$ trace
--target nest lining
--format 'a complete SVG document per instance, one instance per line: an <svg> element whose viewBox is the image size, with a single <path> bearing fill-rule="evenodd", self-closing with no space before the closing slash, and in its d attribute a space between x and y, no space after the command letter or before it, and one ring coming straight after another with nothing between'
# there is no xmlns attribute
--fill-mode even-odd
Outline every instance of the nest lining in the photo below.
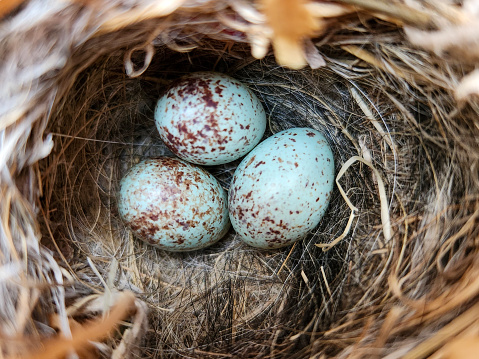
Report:
<svg viewBox="0 0 479 359"><path fill-rule="evenodd" d="M128 79L124 74L122 56L101 59L83 74L71 92L76 101L66 101L51 127L57 138L57 148L53 151L61 156L46 159L44 172L57 180L48 184L55 189L45 201L49 207L59 208L49 221L59 226L53 237L64 238L68 263L86 263L86 257L91 257L101 272L108 273L112 257L118 260L121 274L116 277L116 288L133 290L149 304L151 318L157 329L155 345L164 350L164 355L195 349L228 351L232 341L240 342L246 338L267 342L283 323L278 320L292 310L299 296L303 302L329 302L323 278L311 278L307 284L317 286L318 293L306 295L300 293L307 289L300 274L307 276L313 268L323 267L324 275L333 285L343 265L344 249L323 253L313 244L326 240L345 226L336 220L329 226L325 220L314 236L290 249L278 251L259 251L242 244L233 233L211 248L191 253L177 254L157 250L132 237L119 219L115 203L119 180L132 164L143 158L161 155L171 155L159 138L153 119L153 110L160 93L171 80L191 71L212 69L218 55L200 49L187 55L178 55L164 49L158 49L156 59L142 78ZM244 60L224 55L219 66L244 67L232 74L251 86L269 109L269 134L294 126L309 126L320 128L328 134L331 130L318 124L318 118L324 119L329 106L344 117L350 101L337 95L337 89L345 93L344 85L332 73L324 72L331 80L331 90L326 90L333 99L320 95L329 103L312 107L305 94L293 95L291 72L282 70L280 75L265 75L270 67L278 68L273 62L244 66ZM237 162L209 168L227 189ZM77 272L88 283L101 289L101 284L91 269L86 266ZM332 200L330 212L344 213L343 204L337 196ZM304 89L309 81L303 72ZM345 139L335 136L337 144ZM285 314L278 316L280 306ZM300 323L310 319L300 318Z"/></svg>
<svg viewBox="0 0 479 359"><path fill-rule="evenodd" d="M304 331L323 332L340 319L345 308L342 297L354 288L367 294L368 277L376 278L383 268L382 257L371 254L385 245L380 233L379 206L377 183L371 171L357 165L340 180L360 212L349 237L327 253L316 247L315 243L326 243L341 235L349 218L349 208L337 191L321 224L306 240L284 250L260 251L244 246L231 231L227 237L213 247L193 253L173 254L157 250L132 237L118 218L116 199L119 179L135 163L144 158L171 154L161 142L154 124L153 112L156 101L170 81L192 71L207 70L224 71L249 85L263 102L268 115L269 127L266 136L291 127L313 127L325 133L332 145L339 169L351 156L365 154L385 178L389 177L388 192L407 198L408 185L421 173L423 186L429 187L431 180L425 152L413 131L405 132L405 120L381 92L368 86L363 74L345 76L345 65L338 65L332 69L292 71L279 68L271 58L258 63L242 59L249 49L239 46L233 54L219 54L224 44L211 42L208 49L198 49L186 54L178 54L164 48L157 48L154 60L142 76L130 80L123 72L124 56L114 54L100 58L80 75L61 108L53 117L49 128L56 137L56 147L41 169L55 181L44 180L50 189L44 203L57 210L48 220L57 226L53 235L67 246L68 261L82 281L101 291L102 283L87 263L88 256L103 276L108 277L113 257L118 261L118 273L114 282L114 288L133 291L149 305L149 322L156 330L142 345L160 351L163 356L200 352L228 353L245 357L254 354L274 354L277 349L265 348L265 343L272 343L279 348L293 352L306 345L303 338L288 343L288 338ZM356 100L369 101L380 96L381 102L374 102L389 140L383 140ZM209 168L226 190L237 162ZM144 54L140 52L131 60L141 64ZM370 299L363 304L371 305L375 301ZM244 346L245 341L259 343Z"/></svg>
<svg viewBox="0 0 479 359"><path fill-rule="evenodd" d="M450 94L451 79L444 75L458 70L427 54L402 46L403 40L397 28L375 21L355 23L330 37L328 45L321 47L329 66L315 70L290 71L278 66L270 56L259 63L249 56L249 48L238 43L226 49L225 43L191 36L192 27L179 32L186 21L178 21L177 27L149 21L92 39L77 50L56 79L56 101L51 94L44 95L40 112L51 106L49 116L33 125L34 143L43 143L42 133L54 133L55 145L51 155L39 164L29 167L17 177L17 184L28 197L35 178L40 177L42 196L38 204L43 245L50 247L59 265L68 269L62 273L54 266L44 265L52 260L47 251L30 250L32 267L41 262L45 267L45 277L52 278L48 270L57 270L55 278L66 277L65 289L54 286L52 291L66 291L66 307L71 308L92 294L118 290L132 290L148 307L148 331L143 327L134 332L139 340L127 340L127 353L140 352L142 357L208 356L271 357L326 355L350 356L376 354L397 357L414 348L421 358L421 342L428 342L444 327L456 323L455 318L471 307L475 295L467 293L469 279L475 276L477 192L478 174L471 170L477 163L475 108L456 109ZM319 228L304 241L284 250L264 252L246 247L230 232L228 237L213 247L195 253L171 254L154 249L131 237L117 217L115 202L118 179L139 158L169 154L157 136L152 114L156 99L170 80L194 70L215 70L226 72L248 84L263 102L269 117L269 134L294 126L308 126L324 131L333 147L338 169L354 155L370 161L378 173L359 163L347 170L340 183L359 213L345 239L326 253L314 245L336 239L347 226L351 210L337 191ZM167 27L171 28L154 43L155 57L142 75L131 79L124 73L125 55ZM10 209L9 227L18 232L35 226L35 215L16 197ZM45 335L52 335L48 297L36 307L31 327ZM385 240L378 191L378 175L384 180L393 239ZM357 47L342 44L364 44L364 50L388 61L391 68L356 60L364 57ZM109 356L129 330L124 328L96 350ZM102 310L92 304L88 311L77 310L71 317L82 325ZM235 164L210 168L226 188ZM138 69L144 65L145 53L133 51L131 59ZM356 33L360 25L378 41L370 46L368 37ZM16 297L8 295L9 285L0 287L12 301L4 307L15 307ZM193 44L197 49L188 53L176 52ZM29 237L15 232L14 236Z"/></svg>

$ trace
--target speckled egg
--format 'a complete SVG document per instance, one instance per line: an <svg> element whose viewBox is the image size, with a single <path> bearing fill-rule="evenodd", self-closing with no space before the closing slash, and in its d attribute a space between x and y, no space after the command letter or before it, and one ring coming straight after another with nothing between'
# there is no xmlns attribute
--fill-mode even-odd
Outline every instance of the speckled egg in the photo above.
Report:
<svg viewBox="0 0 479 359"><path fill-rule="evenodd" d="M137 236L153 246L170 251L190 251L206 247L218 241L227 231L229 227L226 192L212 175L200 168L178 159L165 157L143 160L132 168L121 180L118 201L119 214L125 222Z"/></svg>
<svg viewBox="0 0 479 359"><path fill-rule="evenodd" d="M327 208L333 187L335 175L333 154L327 141L319 131L306 128L294 128L277 133L265 140L246 156L238 167L233 177L229 191L229 205L230 217L233 227L242 240L255 247L268 249L283 247L303 238L310 231L318 225Z"/></svg>
<svg viewBox="0 0 479 359"><path fill-rule="evenodd" d="M245 155L257 145L263 136L266 126L266 115L261 103L251 90L237 80L223 74L211 72L198 72L182 78L173 84L158 101L155 112L155 119L161 138L171 151L181 158L190 162L203 165L215 165L227 163L237 159Z"/></svg>

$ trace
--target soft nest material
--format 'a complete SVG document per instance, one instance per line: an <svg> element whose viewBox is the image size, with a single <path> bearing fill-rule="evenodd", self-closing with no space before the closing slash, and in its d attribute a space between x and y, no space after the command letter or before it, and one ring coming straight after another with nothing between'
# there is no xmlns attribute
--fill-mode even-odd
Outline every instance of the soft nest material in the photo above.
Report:
<svg viewBox="0 0 479 359"><path fill-rule="evenodd" d="M247 1L30 1L8 1L0 10L0 189L1 193L0 220L0 339L2 355L8 358L98 357L193 358L239 357L286 358L352 357L463 358L478 352L479 317L478 294L479 134L477 96L479 1L417 1L348 0L307 2L279 0ZM119 179L135 163L150 156L171 155L158 137L152 115L157 98L169 83L185 73L202 70L226 72L249 86L263 103L268 116L267 136L293 126L316 128L325 134L333 148L338 182L328 212L321 223L305 240L283 250L261 251L243 245L232 232L215 246L196 252L175 255L152 248L133 237L120 220L115 206ZM226 189L237 163L208 168Z"/></svg>

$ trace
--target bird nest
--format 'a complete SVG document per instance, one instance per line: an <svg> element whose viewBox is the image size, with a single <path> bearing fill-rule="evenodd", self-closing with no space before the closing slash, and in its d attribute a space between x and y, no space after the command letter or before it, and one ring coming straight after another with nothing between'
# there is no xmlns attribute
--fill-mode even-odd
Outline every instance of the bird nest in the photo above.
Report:
<svg viewBox="0 0 479 359"><path fill-rule="evenodd" d="M479 330L479 228L479 108L476 101L478 74L473 68L478 56L479 6L478 2L349 0L311 2L276 0L248 1L183 1L165 0L85 1L32 0L22 3L7 1L1 11L0 167L0 293L0 345L2 357L55 358L95 357L192 358L317 358L322 357L455 358L476 353ZM120 220L116 204L119 180L138 160L171 154L160 139L153 118L155 103L171 82L186 74L204 70L223 72L243 82L257 95L267 112L267 136L291 127L309 127L322 131L332 147L336 165L336 184L326 216L304 240L278 250L259 250L243 244L231 229L223 240L208 248L188 253L168 253L138 240ZM227 190L238 162L207 168Z"/></svg>

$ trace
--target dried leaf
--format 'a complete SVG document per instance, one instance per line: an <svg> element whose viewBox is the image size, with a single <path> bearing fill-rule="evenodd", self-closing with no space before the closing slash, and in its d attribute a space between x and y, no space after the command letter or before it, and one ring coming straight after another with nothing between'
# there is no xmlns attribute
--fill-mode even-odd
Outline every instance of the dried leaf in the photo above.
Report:
<svg viewBox="0 0 479 359"><path fill-rule="evenodd" d="M0 2L0 18L1 18L7 15L23 3L23 0L3 0L1 1Z"/></svg>
<svg viewBox="0 0 479 359"><path fill-rule="evenodd" d="M444 357L448 359L472 359L477 358L479 351L479 337L472 337L468 338L463 338L457 339L448 344L444 349L445 353Z"/></svg>
<svg viewBox="0 0 479 359"><path fill-rule="evenodd" d="M304 45L305 55L307 61L309 65L312 69L316 69L321 67L326 66L326 62L323 57L319 52L317 48L313 43L311 40L307 40Z"/></svg>
<svg viewBox="0 0 479 359"><path fill-rule="evenodd" d="M304 67L307 63L303 51L303 43L305 39L313 37L322 27L322 21L316 19L306 6L306 2L302 0L262 0L263 10L266 16L268 24L273 30L273 41L274 50L278 63L296 69Z"/></svg>
<svg viewBox="0 0 479 359"><path fill-rule="evenodd" d="M456 100L461 101L465 100L472 95L479 95L479 70L475 70L470 73L463 78L460 83L456 89L455 94Z"/></svg>
<svg viewBox="0 0 479 359"><path fill-rule="evenodd" d="M107 337L111 332L131 311L135 309L135 298L133 294L129 292L123 292L118 298L118 300L108 313L108 315L92 321L84 325L80 325L78 322L70 321L72 325L72 338L55 337L43 343L43 347L40 351L32 352L24 357L34 359L47 359L64 357L68 353L74 350L84 349L86 345L92 341L99 340ZM51 319L55 321L56 318Z"/></svg>

